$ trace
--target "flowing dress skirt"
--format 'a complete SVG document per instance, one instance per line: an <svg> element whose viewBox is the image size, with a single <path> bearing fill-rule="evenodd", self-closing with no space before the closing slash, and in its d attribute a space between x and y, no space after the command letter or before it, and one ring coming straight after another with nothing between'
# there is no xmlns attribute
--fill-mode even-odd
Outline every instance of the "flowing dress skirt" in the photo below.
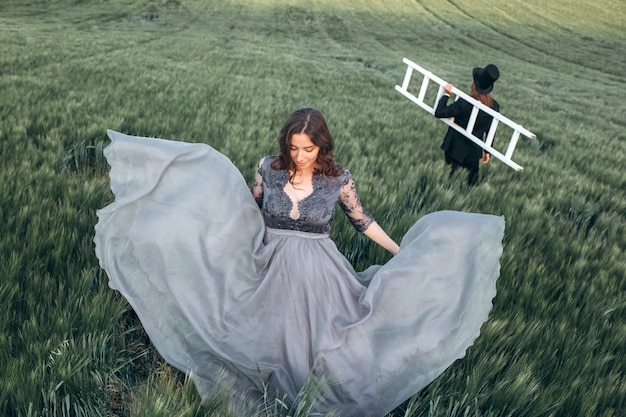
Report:
<svg viewBox="0 0 626 417"><path fill-rule="evenodd" d="M115 201L98 211L95 240L97 255L110 280L110 286L120 292L132 306L157 350L168 363L190 375L203 397L228 377L241 393L277 392L280 398L296 403L300 390L312 381L322 382L314 410L321 411L340 410L342 416L383 416L428 384L456 360L463 357L487 319L495 296L505 219L497 216L449 211L434 212L418 220L402 238L400 253L383 265L376 265L357 273L327 235L266 228L259 209L238 169L223 155L207 145L130 136L108 130L112 143L105 149Z"/></svg>

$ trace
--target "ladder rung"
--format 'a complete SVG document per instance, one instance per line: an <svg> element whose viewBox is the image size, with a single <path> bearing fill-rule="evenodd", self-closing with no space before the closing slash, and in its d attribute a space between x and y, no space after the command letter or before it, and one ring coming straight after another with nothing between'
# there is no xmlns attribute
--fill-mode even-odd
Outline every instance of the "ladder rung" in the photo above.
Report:
<svg viewBox="0 0 626 417"><path fill-rule="evenodd" d="M429 81L429 77L428 76L424 74L418 97L416 98L421 102L423 102L427 89Z"/></svg>
<svg viewBox="0 0 626 417"><path fill-rule="evenodd" d="M485 140L486 144L491 147L493 143L494 137L495 139L495 134L498 124L498 119L494 118L493 117L492 121L488 134Z"/></svg>
<svg viewBox="0 0 626 417"><path fill-rule="evenodd" d="M406 91L410 82L413 70L414 69L410 66L407 67L407 68L403 82L402 89Z"/></svg>
<svg viewBox="0 0 626 417"><path fill-rule="evenodd" d="M474 106L471 111L466 130L468 133L472 134L478 114L479 110L478 107Z"/></svg>
<svg viewBox="0 0 626 417"><path fill-rule="evenodd" d="M514 150L516 146L520 133L517 129L513 133L506 152L505 157L510 158L511 158Z"/></svg>

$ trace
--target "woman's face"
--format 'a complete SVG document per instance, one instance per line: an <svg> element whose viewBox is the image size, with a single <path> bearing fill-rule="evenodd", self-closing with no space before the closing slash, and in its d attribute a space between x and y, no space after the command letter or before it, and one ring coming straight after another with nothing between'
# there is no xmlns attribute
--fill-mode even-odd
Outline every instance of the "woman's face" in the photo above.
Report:
<svg viewBox="0 0 626 417"><path fill-rule="evenodd" d="M291 136L290 147L290 156L298 171L306 171L315 168L320 148L314 144L308 134L304 133L296 133Z"/></svg>

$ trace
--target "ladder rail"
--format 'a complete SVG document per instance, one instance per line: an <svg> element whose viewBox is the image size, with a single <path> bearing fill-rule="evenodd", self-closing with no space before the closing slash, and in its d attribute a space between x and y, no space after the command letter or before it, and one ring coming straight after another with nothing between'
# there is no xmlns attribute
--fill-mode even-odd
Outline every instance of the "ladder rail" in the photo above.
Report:
<svg viewBox="0 0 626 417"><path fill-rule="evenodd" d="M473 105L467 128L463 128L454 123L451 118L439 119L444 123L458 131L482 148L515 170L522 171L522 167L511 159L520 135L524 135L530 139L537 138L534 134L511 120L453 86L452 91L457 97L457 101L460 97ZM436 106L444 92L444 88L448 83L405 57L403 61L407 67L402 87L396 85L395 89L428 112L434 115ZM491 146L495 137L496 130L500 122L510 127L513 131L505 155ZM485 141L475 136L472 131L480 109L494 118L493 119ZM417 97L407 90L414 70L420 72L424 77ZM430 79L439 85L434 106L427 105L424 100Z"/></svg>

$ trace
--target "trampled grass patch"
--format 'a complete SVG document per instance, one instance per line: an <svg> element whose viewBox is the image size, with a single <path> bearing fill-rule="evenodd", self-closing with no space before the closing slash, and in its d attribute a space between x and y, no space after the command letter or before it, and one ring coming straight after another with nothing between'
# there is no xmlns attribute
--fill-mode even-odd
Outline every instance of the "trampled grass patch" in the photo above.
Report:
<svg viewBox="0 0 626 417"><path fill-rule="evenodd" d="M228 156L250 182L259 158L275 151L278 129L294 108L313 105L325 114L336 140L336 158L353 172L363 204L396 240L422 215L439 210L459 210L504 215L507 221L498 292L490 318L467 355L395 413L399 416L621 416L626 410L625 356L626 226L624 103L626 51L626 7L619 1L514 2L407 0L363 1L239 0L7 1L0 3L0 237L0 302L4 307L0 327L0 414L9 416L104 415L238 415L220 393L202 405L190 381L160 360L125 300L109 287L92 249L96 211L111 201L104 150L108 128L131 134L207 143ZM447 127L393 90L405 75L404 56L468 92L472 67L496 63L502 72L493 94L501 104L503 114L537 134L537 141L520 140L513 156L525 169L517 173L495 159L482 168L479 186L467 188L463 174L449 179L439 146ZM387 260L389 255L355 232L344 218L338 217L332 237L358 270ZM278 404L264 404L255 412L273 414Z"/></svg>

